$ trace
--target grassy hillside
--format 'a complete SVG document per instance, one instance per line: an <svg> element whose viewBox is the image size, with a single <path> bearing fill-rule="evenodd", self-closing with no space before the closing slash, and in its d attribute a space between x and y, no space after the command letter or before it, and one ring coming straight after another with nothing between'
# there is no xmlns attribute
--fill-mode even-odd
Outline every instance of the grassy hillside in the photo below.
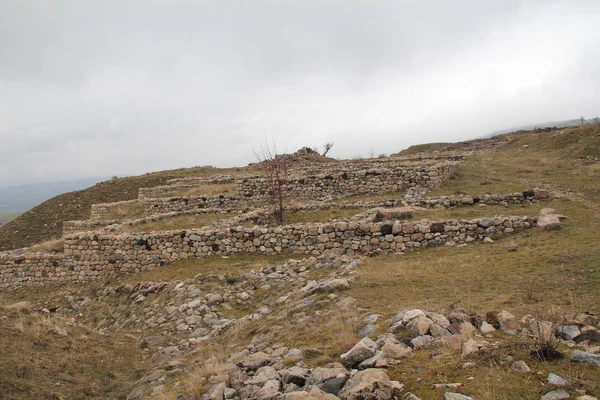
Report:
<svg viewBox="0 0 600 400"><path fill-rule="evenodd" d="M400 310L415 308L444 313L454 304L482 315L491 310L508 310L519 319L528 313L540 318L563 317L583 312L600 313L598 296L600 285L600 251L597 241L600 217L600 126L594 125L549 132L509 134L490 140L438 146L439 151L478 148L458 168L456 176L435 193L502 193L540 187L549 189L555 199L534 205L490 206L423 211L417 218L471 218L497 214L536 215L542 207L552 207L568 217L559 231L525 230L490 244L474 243L464 247L440 246L398 255L365 258L355 272L359 278L343 291L319 294L300 308L286 308L275 300L289 293L290 287L256 287L251 300L219 309L225 316L238 318L256 310L262 304L268 304L274 311L239 328L233 328L216 340L201 341L176 359L184 365L184 373L166 378L164 391L144 398L171 400L180 398L199 399L211 375L218 375L210 366L247 347L265 342L302 349L306 364L313 367L340 360L339 355L357 343L356 331L363 316L378 312L384 320ZM287 256L246 255L181 260L151 271L78 284L73 283L0 293L0 306L29 299L38 312L20 314L0 308L0 394L9 392L8 398L122 398L141 376L149 373L148 357L159 352L154 346L179 343L182 334L160 328L143 330L128 328L109 330L110 336L97 335L97 329L120 321L167 315L166 306L176 306L188 296L175 290L148 295L148 301L117 292L112 296L98 296L107 285L168 282L171 288L184 281L204 294L222 290L227 284L245 287L243 275L266 265L280 265ZM466 361L455 348L441 347L421 350L387 370L389 376L404 383L405 389L424 399L442 399L444 389L433 388L436 383L463 382L460 392L477 398L503 400L519 398L536 400L552 388L545 380L549 373L557 373L573 384L565 388L574 399L579 394L600 395L600 368L572 363L568 358L552 362L533 360L522 345L532 338L495 332L487 338L516 360L526 360L533 372L517 375L499 358L473 359L476 365L466 371L460 366ZM159 181L174 171L145 176L103 184L106 193ZM65 320L68 297L74 293L79 300L99 298L97 308L77 309L76 318ZM289 215L304 220L327 220L339 209ZM353 308L337 309L334 303L349 296L355 300ZM305 279L320 279L332 270L313 270ZM55 325L68 328L69 336L57 335ZM39 312L40 308L58 308L57 312L48 315ZM561 343L557 348L567 355L572 349ZM150 314L142 312L144 306L159 310ZM183 225L198 222L175 220ZM151 342L149 351L139 347ZM163 229L159 220L154 228ZM139 338L137 344L130 334Z"/></svg>
<svg viewBox="0 0 600 400"><path fill-rule="evenodd" d="M156 186L164 184L170 179L188 176L202 176L220 173L234 174L241 169L236 168L226 169L218 169L211 167L195 167L168 171L156 172L138 176L115 179L99 183L88 189L66 193L55 197L43 203L0 227L0 251L26 247L61 236L63 221L85 219L89 219L91 204L129 200L137 198L139 188Z"/></svg>
<svg viewBox="0 0 600 400"><path fill-rule="evenodd" d="M12 211L0 211L0 226L1 226L6 223L22 214L22 212Z"/></svg>

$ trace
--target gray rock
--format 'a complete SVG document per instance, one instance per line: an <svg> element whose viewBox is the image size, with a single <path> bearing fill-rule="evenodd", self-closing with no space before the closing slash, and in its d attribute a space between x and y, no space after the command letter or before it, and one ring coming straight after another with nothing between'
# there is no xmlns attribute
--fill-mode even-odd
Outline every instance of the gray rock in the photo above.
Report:
<svg viewBox="0 0 600 400"><path fill-rule="evenodd" d="M371 357L365 360L358 364L358 369L364 369L378 367L384 367L388 365L382 357L382 352L378 350L376 350L375 354Z"/></svg>
<svg viewBox="0 0 600 400"><path fill-rule="evenodd" d="M401 398L404 400L421 400L421 399L412 393L408 392Z"/></svg>
<svg viewBox="0 0 600 400"><path fill-rule="evenodd" d="M313 370L306 383L309 385L320 385L331 379L337 378L341 378L348 379L349 373L344 367L332 368L328 368L318 367Z"/></svg>
<svg viewBox="0 0 600 400"><path fill-rule="evenodd" d="M269 366L265 366L258 369L255 375L246 382L245 384L262 386L268 381L273 380L277 380L280 378L279 374L273 367Z"/></svg>
<svg viewBox="0 0 600 400"><path fill-rule="evenodd" d="M548 383L554 385L560 386L564 386L569 385L569 382L567 381L563 378L551 372L547 378Z"/></svg>
<svg viewBox="0 0 600 400"><path fill-rule="evenodd" d="M600 355L590 353L579 350L574 350L570 359L575 362L594 365L600 367Z"/></svg>
<svg viewBox="0 0 600 400"><path fill-rule="evenodd" d="M514 315L506 311L500 311L496 317L498 321L503 332L511 334L516 334L520 327Z"/></svg>
<svg viewBox="0 0 600 400"><path fill-rule="evenodd" d="M368 358L372 357L375 353L377 346L375 342L368 338L364 338L359 342L351 349L345 353L340 356L344 365L348 367L352 367L358 364Z"/></svg>
<svg viewBox="0 0 600 400"><path fill-rule="evenodd" d="M55 333L59 335L60 336L64 336L64 337L68 336L68 333L66 329L62 327L58 326L55 326L54 329Z"/></svg>
<svg viewBox="0 0 600 400"><path fill-rule="evenodd" d="M486 228L490 227L492 224L492 220L488 218L481 218L478 223L480 227Z"/></svg>
<svg viewBox="0 0 600 400"><path fill-rule="evenodd" d="M289 384L290 383L294 383L300 387L304 386L304 385L310 374L310 370L296 366L290 367L292 368L282 370L279 373L282 379L283 383Z"/></svg>
<svg viewBox="0 0 600 400"><path fill-rule="evenodd" d="M486 346L488 344L485 342L478 342L473 339L469 339L468 341L463 344L461 352L461 357L466 357L477 352Z"/></svg>
<svg viewBox="0 0 600 400"><path fill-rule="evenodd" d="M432 346L435 342L435 340L432 336L428 335L423 335L415 338L411 340L411 344L412 344L415 350L420 348Z"/></svg>
<svg viewBox="0 0 600 400"><path fill-rule="evenodd" d="M493 326L485 321L482 321L481 328L480 326L480 331L485 334L493 332L496 330Z"/></svg>
<svg viewBox="0 0 600 400"><path fill-rule="evenodd" d="M374 324L381 316L381 314L371 314L362 319L365 324Z"/></svg>
<svg viewBox="0 0 600 400"><path fill-rule="evenodd" d="M258 352L249 355L237 363L237 365L243 368L250 370L256 370L261 367L272 363L273 361L271 357L267 354L263 352Z"/></svg>
<svg viewBox="0 0 600 400"><path fill-rule="evenodd" d="M378 329L379 325L375 324L368 324L360 329L357 333L358 337L362 338L366 337Z"/></svg>
<svg viewBox="0 0 600 400"><path fill-rule="evenodd" d="M540 397L540 400L561 400L570 398L569 394L565 391L563 390L555 390L545 394Z"/></svg>
<svg viewBox="0 0 600 400"><path fill-rule="evenodd" d="M386 338L381 347L382 355L383 359L399 359L408 357L412 354L412 349L406 345L397 341L397 340L392 337Z"/></svg>
<svg viewBox="0 0 600 400"><path fill-rule="evenodd" d="M444 396L444 400L474 400L473 398L459 393L449 392L445 392Z"/></svg>
<svg viewBox="0 0 600 400"><path fill-rule="evenodd" d="M530 368L524 361L520 360L521 361L515 361L511 366L511 370L514 372L523 373L527 373L532 372Z"/></svg>
<svg viewBox="0 0 600 400"><path fill-rule="evenodd" d="M205 394L201 397L201 400L222 400L224 399L224 395L226 388L226 384L223 382L220 383L215 385L209 388Z"/></svg>
<svg viewBox="0 0 600 400"><path fill-rule="evenodd" d="M560 219L558 215L554 214L547 214L538 216L537 226L539 230L547 230L560 229Z"/></svg>
<svg viewBox="0 0 600 400"><path fill-rule="evenodd" d="M254 385L248 385L242 387L238 390L238 394L241 400L254 400L258 397L261 390L261 387Z"/></svg>
<svg viewBox="0 0 600 400"><path fill-rule="evenodd" d="M265 383L258 393L258 398L262 400L273 400L280 399L282 395L280 391L281 385L280 380L270 380Z"/></svg>
<svg viewBox="0 0 600 400"><path fill-rule="evenodd" d="M301 350L296 348L292 348L287 351L283 357L285 359L291 361L299 361L303 359L303 355Z"/></svg>
<svg viewBox="0 0 600 400"><path fill-rule="evenodd" d="M422 310L418 309L414 309L406 311L402 317L402 322L407 323L411 320L420 316L426 316L424 312Z"/></svg>
<svg viewBox="0 0 600 400"><path fill-rule="evenodd" d="M283 396L283 400L338 400L340 399L336 396L325 392L314 386L309 392L303 391L298 391L287 393Z"/></svg>
<svg viewBox="0 0 600 400"><path fill-rule="evenodd" d="M336 377L338 378L333 378L328 380L321 385L320 387L323 392L335 395L337 396L342 389L348 379L347 377Z"/></svg>
<svg viewBox="0 0 600 400"><path fill-rule="evenodd" d="M555 332L557 336L565 340L573 340L578 337L581 333L580 328L576 325L560 325L562 326L557 326Z"/></svg>
<svg viewBox="0 0 600 400"><path fill-rule="evenodd" d="M385 400L392 399L393 393L392 385L390 379L384 371L379 369L367 369L358 372L351 377L347 382L340 393L339 397L344 400Z"/></svg>
<svg viewBox="0 0 600 400"><path fill-rule="evenodd" d="M424 335L428 333L430 328L434 323L432 320L423 315L421 315L412 319L405 324L407 331L414 337Z"/></svg>

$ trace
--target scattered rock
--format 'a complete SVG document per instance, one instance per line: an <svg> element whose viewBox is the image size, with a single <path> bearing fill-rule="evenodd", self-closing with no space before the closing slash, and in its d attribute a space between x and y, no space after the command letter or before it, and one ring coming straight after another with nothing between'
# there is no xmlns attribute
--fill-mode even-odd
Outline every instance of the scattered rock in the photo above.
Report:
<svg viewBox="0 0 600 400"><path fill-rule="evenodd" d="M555 332L557 336L565 340L573 340L578 337L581 333L580 328L576 325L560 325L562 326L557 326Z"/></svg>
<svg viewBox="0 0 600 400"><path fill-rule="evenodd" d="M458 393L450 392L446 392L444 395L444 400L475 400L474 398Z"/></svg>
<svg viewBox="0 0 600 400"><path fill-rule="evenodd" d="M574 350L570 359L575 362L594 365L600 367L600 355L593 354L588 352L586 352L579 350Z"/></svg>
<svg viewBox="0 0 600 400"><path fill-rule="evenodd" d="M569 394L566 391L562 390L554 390L552 391L547 393L540 397L540 400L561 400L570 398Z"/></svg>
<svg viewBox="0 0 600 400"><path fill-rule="evenodd" d="M344 400L383 400L392 399L393 393L392 385L390 379L384 371L380 369L367 369L358 372L351 377L345 385L341 392L339 397Z"/></svg>
<svg viewBox="0 0 600 400"><path fill-rule="evenodd" d="M532 372L530 368L524 361L520 360L519 361L515 361L511 366L511 370L514 372L521 373L527 373Z"/></svg>
<svg viewBox="0 0 600 400"><path fill-rule="evenodd" d="M561 223L558 215L552 214L548 214L544 215L541 215L538 217L537 226L539 230L551 230L560 229Z"/></svg>
<svg viewBox="0 0 600 400"><path fill-rule="evenodd" d="M335 400L339 399L337 396L327 393L316 387L313 387L309 392L301 391L287 393L282 397L286 400Z"/></svg>
<svg viewBox="0 0 600 400"><path fill-rule="evenodd" d="M547 378L547 382L550 384L558 386L564 386L569 385L569 382L567 381L563 378L553 373L550 373Z"/></svg>
<svg viewBox="0 0 600 400"><path fill-rule="evenodd" d="M350 367L355 366L368 358L372 357L375 353L377 346L375 342L368 338L364 338L359 342L351 349L347 352L341 355L342 362L345 366Z"/></svg>

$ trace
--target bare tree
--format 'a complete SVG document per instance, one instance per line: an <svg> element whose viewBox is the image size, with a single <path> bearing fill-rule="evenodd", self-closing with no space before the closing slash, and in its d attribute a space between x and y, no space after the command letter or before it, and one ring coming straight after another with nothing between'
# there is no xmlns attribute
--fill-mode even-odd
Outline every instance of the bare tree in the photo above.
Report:
<svg viewBox="0 0 600 400"><path fill-rule="evenodd" d="M284 225L284 211L285 189L288 173L288 167L286 158L278 154L274 141L271 147L266 139L264 145L262 143L259 151L254 151L255 155L259 162L266 180L268 200L272 208L272 214L277 224Z"/></svg>
<svg viewBox="0 0 600 400"><path fill-rule="evenodd" d="M375 153L373 149L371 148L369 152L369 158L375 158Z"/></svg>
<svg viewBox="0 0 600 400"><path fill-rule="evenodd" d="M580 125L584 125L586 121L585 117L583 116L581 116L579 120L580 124Z"/></svg>
<svg viewBox="0 0 600 400"><path fill-rule="evenodd" d="M325 143L324 148L322 155L325 156L327 155L333 146L334 144L333 140L332 142Z"/></svg>

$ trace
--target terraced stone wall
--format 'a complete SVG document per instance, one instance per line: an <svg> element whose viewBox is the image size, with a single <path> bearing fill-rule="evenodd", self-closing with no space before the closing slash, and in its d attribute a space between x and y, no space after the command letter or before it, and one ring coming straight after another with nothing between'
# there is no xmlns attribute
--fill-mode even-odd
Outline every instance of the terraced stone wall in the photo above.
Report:
<svg viewBox="0 0 600 400"><path fill-rule="evenodd" d="M412 187L437 187L454 173L457 162L444 162L429 166L412 167L402 166L340 173L335 175L312 176L292 179L285 186L287 199L307 199L311 200L320 199L330 196L336 197L363 194L384 193L398 191ZM183 196L167 198L146 198L142 200L147 204L146 211L148 215L159 214L197 209L226 207L231 208L242 208L267 203L269 199L267 181L261 177L239 181L238 194L232 195L204 196Z"/></svg>
<svg viewBox="0 0 600 400"><path fill-rule="evenodd" d="M63 256L62 254L31 253L22 254L12 253L4 253L0 255L0 289L13 288L24 286L38 285L47 282L62 282L75 280L79 272L65 267Z"/></svg>
<svg viewBox="0 0 600 400"><path fill-rule="evenodd" d="M403 165L389 166L364 170L350 170L327 175L309 176L302 178L296 178L287 183L285 188L287 197L295 199L318 199L328 196L344 196L360 194L372 194L398 191L417 186L432 188L438 186L446 179L453 175L458 162L444 162L429 166L407 166ZM240 182L239 191L240 195L248 199L259 200L264 200L268 199L269 188L266 179L247 179Z"/></svg>
<svg viewBox="0 0 600 400"><path fill-rule="evenodd" d="M141 200L145 205L145 211L148 216L168 213L190 211L195 210L220 208L241 210L248 207L255 206L261 202L254 202L248 199L238 195L221 195L211 196L194 195L190 196L184 196L165 198L146 198Z"/></svg>
<svg viewBox="0 0 600 400"><path fill-rule="evenodd" d="M91 209L90 215L90 219L97 220L105 220L106 218L114 209L123 205L136 203L138 200L129 200L125 201L110 203L102 203L92 204Z"/></svg>
<svg viewBox="0 0 600 400"><path fill-rule="evenodd" d="M352 221L348 222L317 224L305 224L265 228L232 227L216 231L199 230L160 232L148 234L128 234L118 235L86 233L68 236L65 240L65 260L73 267L78 267L85 271L125 271L134 272L160 265L173 260L214 255L226 255L256 253L265 254L319 254L325 250L333 249L345 254L368 254L374 252L396 252L435 245L467 243L488 237L495 238L534 226L535 219L528 217L496 217L492 219L485 218L469 221L456 220L382 223Z"/></svg>
<svg viewBox="0 0 600 400"><path fill-rule="evenodd" d="M472 220L446 220L434 222L426 220L414 222L380 222L352 221L348 222L292 225L279 227L235 227L229 226L213 230L185 230L142 234L78 233L65 236L64 254L19 254L7 253L0 255L0 288L11 288L27 285L37 285L49 282L81 281L118 272L138 272L180 259L218 255L253 254L319 254L326 250L333 250L347 255L387 252L392 253L438 245L468 243L488 237L495 238L535 226L536 219L528 217L498 217Z"/></svg>

